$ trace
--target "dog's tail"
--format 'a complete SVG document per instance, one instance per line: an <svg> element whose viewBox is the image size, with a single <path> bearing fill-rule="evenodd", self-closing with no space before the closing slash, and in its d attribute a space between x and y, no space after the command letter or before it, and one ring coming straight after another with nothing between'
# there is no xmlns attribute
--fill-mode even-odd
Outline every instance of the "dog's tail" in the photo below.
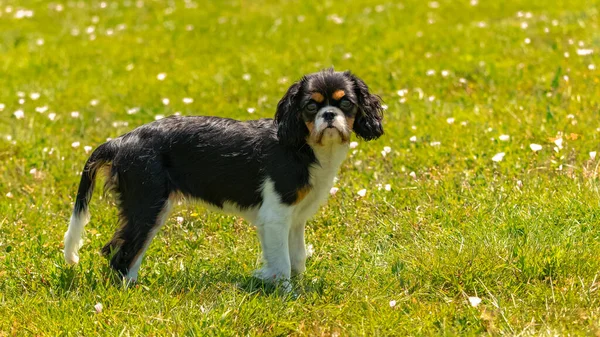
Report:
<svg viewBox="0 0 600 337"><path fill-rule="evenodd" d="M111 140L99 146L92 154L87 161L83 170L73 211L69 225L64 237L64 255L65 259L68 264L76 264L79 260L78 252L83 243L82 238L84 227L89 220L89 214L88 207L95 185L96 174L99 169L113 160L118 152L118 140Z"/></svg>

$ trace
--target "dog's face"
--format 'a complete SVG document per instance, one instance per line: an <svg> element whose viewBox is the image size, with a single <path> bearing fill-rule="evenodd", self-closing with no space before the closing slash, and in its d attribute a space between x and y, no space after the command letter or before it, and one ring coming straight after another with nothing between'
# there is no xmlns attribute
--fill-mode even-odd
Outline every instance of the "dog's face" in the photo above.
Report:
<svg viewBox="0 0 600 337"><path fill-rule="evenodd" d="M308 75L292 85L279 103L275 117L278 128L278 137L283 144L297 148L305 144L312 146L325 146L334 143L348 143L353 130L359 138L367 140L375 139L383 135L381 101L379 97L370 93L366 84L361 80L349 72L335 72L331 69Z"/></svg>

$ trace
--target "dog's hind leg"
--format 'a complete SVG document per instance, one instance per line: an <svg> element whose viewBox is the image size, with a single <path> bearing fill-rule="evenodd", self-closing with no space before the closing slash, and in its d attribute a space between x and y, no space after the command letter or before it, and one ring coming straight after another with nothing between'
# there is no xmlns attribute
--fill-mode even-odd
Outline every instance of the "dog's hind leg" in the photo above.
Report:
<svg viewBox="0 0 600 337"><path fill-rule="evenodd" d="M136 281L141 263L145 253L155 235L168 218L172 205L166 181L160 174L149 176L130 174L126 176L120 174L118 187L121 227L114 235L112 239L103 249L103 253L108 256L113 255L109 265L129 281Z"/></svg>

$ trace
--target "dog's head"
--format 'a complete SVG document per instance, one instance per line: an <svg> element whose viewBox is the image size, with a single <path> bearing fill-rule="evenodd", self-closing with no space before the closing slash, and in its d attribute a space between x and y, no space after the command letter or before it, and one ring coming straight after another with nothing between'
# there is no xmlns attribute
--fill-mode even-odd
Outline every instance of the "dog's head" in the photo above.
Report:
<svg viewBox="0 0 600 337"><path fill-rule="evenodd" d="M360 138L367 140L373 140L383 135L381 101L379 97L370 93L366 84L360 79L349 72L336 72L330 69L305 76L299 81L293 84L278 104L275 119L278 129L278 139L285 145L297 148L307 143L312 146L323 146L334 143L345 143L349 142L352 130Z"/></svg>

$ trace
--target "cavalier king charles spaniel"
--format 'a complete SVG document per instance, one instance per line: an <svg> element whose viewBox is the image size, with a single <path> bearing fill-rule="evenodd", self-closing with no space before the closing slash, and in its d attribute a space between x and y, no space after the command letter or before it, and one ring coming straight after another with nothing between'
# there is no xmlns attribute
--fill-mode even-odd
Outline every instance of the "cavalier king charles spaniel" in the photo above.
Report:
<svg viewBox="0 0 600 337"><path fill-rule="evenodd" d="M274 119L263 119L246 121L206 116L173 116L152 122L99 146L92 154L84 166L74 208L64 240L64 256L68 264L75 264L79 261L78 251L82 244L83 229L89 218L88 208L97 172L102 167L108 167L107 187L116 192L119 207L120 227L101 251L110 258L110 266L130 281L135 281L145 252L156 234L165 222L174 203L181 198L200 201L211 209L241 216L257 227L264 263L253 275L267 282L283 282L288 290L290 277L305 270L306 253L304 238L305 224L326 200L340 166L347 154L352 131L363 140L373 140L383 135L381 98L370 93L366 84L350 72L336 72L331 69L307 75L292 85L278 104Z"/></svg>

